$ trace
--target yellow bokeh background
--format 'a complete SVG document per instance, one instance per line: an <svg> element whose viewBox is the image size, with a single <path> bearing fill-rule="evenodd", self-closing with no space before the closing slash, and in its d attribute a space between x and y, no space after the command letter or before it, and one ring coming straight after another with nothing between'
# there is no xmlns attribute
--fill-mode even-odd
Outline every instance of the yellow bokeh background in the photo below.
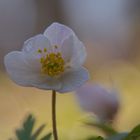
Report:
<svg viewBox="0 0 140 140"><path fill-rule="evenodd" d="M29 88L21 87L13 83L6 75L1 73L0 78L1 79L0 90L0 139L7 139L14 136L14 131L21 126L21 122L25 119L25 117L28 113L32 113L37 119L36 127L44 123L48 125L46 127L43 133L51 131L51 91L47 91L41 90L34 88ZM94 71L91 75L92 82L101 82L104 86L109 87L114 86L118 89L120 98L121 106L113 125L118 131L128 131L140 122L139 100L140 98L140 73L138 65L133 65L126 62L119 61L106 65L99 69ZM87 114L80 109L76 100L74 93L68 93L64 94L57 94L57 115L58 131L60 139L64 139L71 140L75 139L84 138L87 136L95 134L99 134L96 129L92 129L84 126L82 122Z"/></svg>
<svg viewBox="0 0 140 140"><path fill-rule="evenodd" d="M140 17L140 4L138 0L107 0L103 1L95 0L53 0L49 1L43 0L0 0L0 22L1 20L0 29L0 140L7 140L10 138L15 137L15 130L21 127L21 124L25 118L29 113L33 114L37 120L35 128L44 123L45 123L46 127L42 134L52 131L51 120L51 91L40 90L35 88L20 87L10 80L5 70L4 63L4 57L8 52L16 50L21 50L24 41L37 34L43 33L44 30L53 22L59 22L65 24L74 30L74 31L81 41L85 44L87 52L87 57L85 65L89 71L90 75L90 82L99 83L108 88L115 87L118 91L120 98L120 108L115 120L114 119L113 127L120 131L129 131L140 122L140 110L139 106L140 96ZM57 94L57 113L58 133L61 140L74 140L83 139L91 135L101 134L96 129L92 129L83 125L83 119L85 119L88 114L82 111L75 98L74 92L63 94Z"/></svg>

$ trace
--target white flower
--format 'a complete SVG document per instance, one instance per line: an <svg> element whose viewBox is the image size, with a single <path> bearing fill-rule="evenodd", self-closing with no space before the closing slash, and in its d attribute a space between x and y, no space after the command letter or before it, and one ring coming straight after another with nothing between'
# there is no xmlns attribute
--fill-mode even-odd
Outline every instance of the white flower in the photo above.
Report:
<svg viewBox="0 0 140 140"><path fill-rule="evenodd" d="M51 90L55 90L61 93L66 92L68 92L74 90L78 87L85 83L88 79L89 78L87 70L83 67L82 66L84 62L86 57L86 53L85 48L82 42L77 38L75 34L71 29L64 25L58 23L54 23L48 27L45 31L44 34L40 34L33 37L26 41L25 42L21 51L13 51L6 55L4 60L6 69L9 75L13 81L22 86L36 87L42 89Z"/></svg>
<svg viewBox="0 0 140 140"><path fill-rule="evenodd" d="M85 85L79 88L76 92L76 97L79 102L80 105L82 109L88 112L94 113L99 119L99 120L104 121L108 121L113 120L119 108L119 104L120 104L117 92L114 90L113 89L109 91L105 89L105 88L100 85L96 84L85 84Z"/></svg>

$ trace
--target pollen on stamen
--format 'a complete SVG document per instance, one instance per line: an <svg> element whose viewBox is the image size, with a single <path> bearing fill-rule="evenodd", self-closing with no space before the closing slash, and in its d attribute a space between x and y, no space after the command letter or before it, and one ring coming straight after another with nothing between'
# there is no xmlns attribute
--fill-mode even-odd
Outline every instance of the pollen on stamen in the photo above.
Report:
<svg viewBox="0 0 140 140"><path fill-rule="evenodd" d="M47 52L47 50L48 49L44 48L44 52Z"/></svg>
<svg viewBox="0 0 140 140"><path fill-rule="evenodd" d="M42 50L40 49L39 48L37 52L39 53L42 53Z"/></svg>
<svg viewBox="0 0 140 140"><path fill-rule="evenodd" d="M44 62L44 58L42 58L44 57L40 58L40 63L43 63Z"/></svg>
<svg viewBox="0 0 140 140"><path fill-rule="evenodd" d="M56 49L59 47L56 45L53 47Z"/></svg>
<svg viewBox="0 0 140 140"><path fill-rule="evenodd" d="M40 62L42 66L41 67L41 73L43 74L47 74L49 76L54 77L52 76L57 76L64 72L64 67L65 63L63 57L62 59L61 53L52 53L48 54L45 54L47 55L40 58Z"/></svg>

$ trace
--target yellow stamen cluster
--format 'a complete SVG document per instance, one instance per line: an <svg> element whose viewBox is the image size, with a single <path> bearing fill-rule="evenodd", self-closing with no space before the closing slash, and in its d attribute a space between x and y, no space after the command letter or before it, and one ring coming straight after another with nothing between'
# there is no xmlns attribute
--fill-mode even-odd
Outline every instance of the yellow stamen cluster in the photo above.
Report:
<svg viewBox="0 0 140 140"><path fill-rule="evenodd" d="M57 52L58 53L51 52L53 53L46 53L45 56L44 56L40 58L40 63L42 64L41 71L43 74L46 74L52 77L54 76L58 76L59 75L63 72L64 72L64 59L62 57L61 53ZM38 52L38 53L47 52L47 49L44 49L43 51L39 49Z"/></svg>

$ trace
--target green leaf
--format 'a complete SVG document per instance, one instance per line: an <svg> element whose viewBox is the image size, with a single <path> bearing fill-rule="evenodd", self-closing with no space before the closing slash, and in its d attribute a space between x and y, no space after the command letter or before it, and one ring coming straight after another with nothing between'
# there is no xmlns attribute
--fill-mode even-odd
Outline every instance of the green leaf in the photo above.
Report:
<svg viewBox="0 0 140 140"><path fill-rule="evenodd" d="M40 126L32 136L31 139L34 140L38 138L38 137L45 127L44 123L42 126Z"/></svg>
<svg viewBox="0 0 140 140"><path fill-rule="evenodd" d="M22 128L17 130L16 131L16 135L18 139L19 140L31 140L31 136L32 132L35 122L35 120L32 115L29 115L23 124Z"/></svg>
<svg viewBox="0 0 140 140"><path fill-rule="evenodd" d="M133 129L132 130L124 140L139 140L140 138L140 124L138 125Z"/></svg>
<svg viewBox="0 0 140 140"><path fill-rule="evenodd" d="M128 133L119 133L117 134L112 136L106 139L107 140L123 140L127 137Z"/></svg>
<svg viewBox="0 0 140 140"><path fill-rule="evenodd" d="M39 140L50 140L52 135L52 133L50 133L48 134Z"/></svg>
<svg viewBox="0 0 140 140"><path fill-rule="evenodd" d="M86 140L104 140L104 138L100 136L96 137L90 137Z"/></svg>
<svg viewBox="0 0 140 140"><path fill-rule="evenodd" d="M92 122L86 122L85 124L89 126L98 128L100 130L104 133L105 133L105 135L109 136L117 134L117 131L112 128L109 124L102 123Z"/></svg>
<svg viewBox="0 0 140 140"><path fill-rule="evenodd" d="M38 140L38 138L42 132L45 127L44 123L43 125L42 125L38 128L37 129L33 134L33 131L35 124L36 121L34 117L30 114L27 118L23 123L22 127L16 130L16 136L18 140ZM39 140L50 140L51 136L51 133L50 133L48 134L47 134L41 139Z"/></svg>
<svg viewBox="0 0 140 140"><path fill-rule="evenodd" d="M134 127L130 133L120 133L111 137L110 137L106 140L140 140L140 125L137 125L135 128Z"/></svg>

